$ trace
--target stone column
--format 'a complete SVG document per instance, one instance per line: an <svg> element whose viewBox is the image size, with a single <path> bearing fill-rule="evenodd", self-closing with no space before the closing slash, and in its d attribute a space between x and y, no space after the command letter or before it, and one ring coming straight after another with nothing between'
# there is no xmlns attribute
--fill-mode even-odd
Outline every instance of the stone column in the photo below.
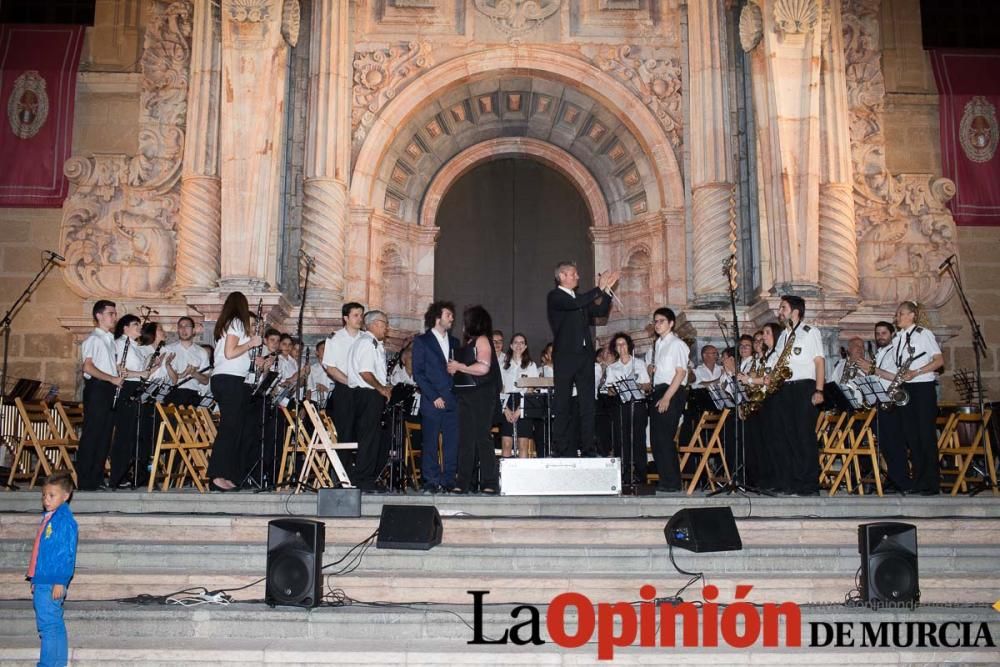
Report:
<svg viewBox="0 0 1000 667"><path fill-rule="evenodd" d="M723 274L722 261L736 250L735 209L730 206L735 192L733 159L727 130L730 108L726 78L727 73L725 15L721 0L700 0L688 3L690 90L690 152L694 257L693 264L693 284L696 303L718 303L728 300L728 281Z"/></svg>
<svg viewBox="0 0 1000 667"><path fill-rule="evenodd" d="M348 201L348 181L350 164L350 81L351 53L349 37L347 4L339 0L315 0L312 7L306 160L303 196L302 249L315 259L314 286L320 301L341 301L344 295Z"/></svg>
<svg viewBox="0 0 1000 667"><path fill-rule="evenodd" d="M195 0L192 33L192 48L185 141L181 183L176 266L176 284L180 291L204 291L214 288L219 278L221 215L221 185L219 175L219 107L221 46L217 10L211 0Z"/></svg>
<svg viewBox="0 0 1000 667"><path fill-rule="evenodd" d="M806 294L818 292L818 228L820 151L819 130L820 109L819 90L821 41L819 0L802 0L792 3L775 0L759 0L758 4L745 5L741 18L741 41L745 50L752 51L752 70L755 113L769 248L773 285L763 285L764 289L788 290Z"/></svg>
<svg viewBox="0 0 1000 667"><path fill-rule="evenodd" d="M294 42L298 32L298 0L257 0L251 3L234 0L222 0L222 78L221 133L222 217L221 238L221 283L255 292L276 284L278 227L282 202L281 187L284 170L286 112L289 41Z"/></svg>
<svg viewBox="0 0 1000 667"><path fill-rule="evenodd" d="M829 4L829 13L824 17L820 96L821 104L821 162L820 166L818 260L819 282L826 295L857 298L859 289L858 251L853 192L849 117L841 8L841 0L826 0Z"/></svg>

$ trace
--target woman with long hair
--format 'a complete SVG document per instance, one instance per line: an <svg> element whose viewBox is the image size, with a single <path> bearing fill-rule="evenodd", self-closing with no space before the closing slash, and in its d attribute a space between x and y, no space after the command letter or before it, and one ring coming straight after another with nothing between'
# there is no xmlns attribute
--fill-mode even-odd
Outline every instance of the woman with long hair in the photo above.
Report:
<svg viewBox="0 0 1000 667"><path fill-rule="evenodd" d="M468 493L477 461L480 469L479 488L482 493L495 495L499 488L499 477L491 432L492 418L500 386L499 364L491 339L493 327L490 315L481 305L466 308L463 315L464 321L463 342L454 359L448 362L448 371L453 375L459 410L459 441L458 468L453 493Z"/></svg>
<svg viewBox="0 0 1000 667"><path fill-rule="evenodd" d="M213 490L228 491L235 489L242 473L240 469L240 443L250 397L250 389L245 381L250 368L250 350L261 344L261 337L250 334L250 314L247 299L241 292L232 292L227 297L214 329L215 345L214 357L215 363L211 380L211 389L220 411L218 431L208 469L208 475Z"/></svg>
<svg viewBox="0 0 1000 667"><path fill-rule="evenodd" d="M523 377L536 378L540 376L536 365L531 359L527 339L522 333L516 333L511 337L504 361L501 365L502 391L500 395L503 411L503 418L500 425L502 455L506 458L512 456L514 439L513 434L515 423L518 431L517 437L518 457L527 458L530 452L530 445L534 432L534 420L524 419L524 399L526 391L517 387L518 380Z"/></svg>
<svg viewBox="0 0 1000 667"><path fill-rule="evenodd" d="M648 454L647 449L646 428L648 415L645 403L640 401L624 404L617 398L618 390L616 384L626 380L633 380L642 391L647 394L651 391L652 387L645 363L634 356L634 343L631 337L622 331L613 335L608 345L608 350L615 360L607 367L605 385L611 395L616 396L616 404L611 412L615 453L622 457L624 479L629 484L646 484Z"/></svg>
<svg viewBox="0 0 1000 667"><path fill-rule="evenodd" d="M121 317L116 324L114 332L116 343L116 358L120 369L124 363L125 377L118 399L114 406L114 422L115 430L111 450L111 465L110 488L128 487L127 477L138 436L138 410L137 395L141 387L140 379L147 377L146 366L146 356L140 346L141 320L136 315L128 314Z"/></svg>
<svg viewBox="0 0 1000 667"><path fill-rule="evenodd" d="M781 453L781 448L773 434L778 433L778 425L774 423L783 416L775 411L773 401L769 398L764 400L758 412L746 421L745 427L749 433L746 442L755 444L756 456L749 452L747 456L751 471L761 489L769 491L784 491L787 485L784 480L787 475L784 471L787 467L787 461ZM748 391L761 390L766 383L765 376L771 372L779 356L774 349L783 329L777 322L769 322L762 327L759 348L759 355L754 366L756 370L752 373L740 373L737 378L746 386Z"/></svg>

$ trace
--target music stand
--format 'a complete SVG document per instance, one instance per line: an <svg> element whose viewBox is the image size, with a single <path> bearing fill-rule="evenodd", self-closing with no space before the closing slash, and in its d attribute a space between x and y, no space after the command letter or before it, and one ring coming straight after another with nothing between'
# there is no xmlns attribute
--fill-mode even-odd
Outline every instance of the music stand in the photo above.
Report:
<svg viewBox="0 0 1000 667"><path fill-rule="evenodd" d="M890 403L891 399L885 391L880 379L874 376L862 376L855 379L856 386L862 393L862 401L864 405L874 407L881 403Z"/></svg>
<svg viewBox="0 0 1000 667"><path fill-rule="evenodd" d="M533 378L527 377L522 377L514 384L519 388L523 389L534 390L534 393L525 394L524 407L524 417L529 418L529 412L533 415L537 412L539 417L530 416L530 418L544 418L544 432L545 446L537 449L539 458L548 456L548 449L551 443L552 407L552 393L554 389L554 378L544 377ZM538 405L544 400L544 407Z"/></svg>
<svg viewBox="0 0 1000 667"><path fill-rule="evenodd" d="M839 392L831 392L833 399L832 403L840 410L848 411L842 407L845 405L849 406L851 410L862 410L865 406L860 398L858 398L857 391L861 391L856 386L843 382L833 383Z"/></svg>
<svg viewBox="0 0 1000 667"><path fill-rule="evenodd" d="M733 394L723 389L721 383L708 386L709 393L716 410L729 409L736 429L735 464L731 470L730 481L718 489L709 493L709 498L725 493L755 493L759 495L771 496L775 495L762 489L746 484L744 476L746 461L745 451L746 443L745 434L741 432L745 425L743 420L738 418L738 406L749 401L739 382L730 383ZM725 456L725 448L723 444L723 456Z"/></svg>
<svg viewBox="0 0 1000 667"><path fill-rule="evenodd" d="M635 480L635 454L633 450L633 445L635 437L635 425L634 416L636 403L646 402L646 395L640 388L635 378L624 378L609 384L615 389L618 400L620 431L619 436L621 444L623 464L627 453L627 464L622 466L623 476L627 470L627 481L623 479L622 490L622 495L653 495L654 489L643 480ZM628 414L628 438L625 433L625 415L626 407ZM645 447L642 454L645 455Z"/></svg>

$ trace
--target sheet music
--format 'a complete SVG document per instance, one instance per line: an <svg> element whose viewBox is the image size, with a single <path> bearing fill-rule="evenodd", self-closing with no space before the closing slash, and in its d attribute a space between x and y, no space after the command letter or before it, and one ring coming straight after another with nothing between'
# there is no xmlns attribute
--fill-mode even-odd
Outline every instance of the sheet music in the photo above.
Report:
<svg viewBox="0 0 1000 667"><path fill-rule="evenodd" d="M873 406L879 403L883 403L890 402L890 398L885 391L879 378L874 376L859 376L854 380L858 389L862 392L864 405Z"/></svg>

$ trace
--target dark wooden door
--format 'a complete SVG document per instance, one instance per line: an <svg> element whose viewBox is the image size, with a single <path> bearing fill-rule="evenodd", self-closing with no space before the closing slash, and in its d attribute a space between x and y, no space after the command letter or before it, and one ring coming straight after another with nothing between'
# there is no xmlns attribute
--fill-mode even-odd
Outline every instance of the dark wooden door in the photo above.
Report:
<svg viewBox="0 0 1000 667"><path fill-rule="evenodd" d="M462 310L466 305L481 304L492 314L494 327L503 330L507 339L516 331L527 335L532 358L537 361L542 348L551 338L545 307L546 294L554 286L553 271L556 263L563 260L577 261L582 286L589 289L593 280L593 247L588 235L590 217L585 203L573 185L555 170L528 159L503 159L478 166L458 180L446 194L439 209L436 222L440 229L435 256L435 298L454 301L457 308L455 334L460 335Z"/></svg>

